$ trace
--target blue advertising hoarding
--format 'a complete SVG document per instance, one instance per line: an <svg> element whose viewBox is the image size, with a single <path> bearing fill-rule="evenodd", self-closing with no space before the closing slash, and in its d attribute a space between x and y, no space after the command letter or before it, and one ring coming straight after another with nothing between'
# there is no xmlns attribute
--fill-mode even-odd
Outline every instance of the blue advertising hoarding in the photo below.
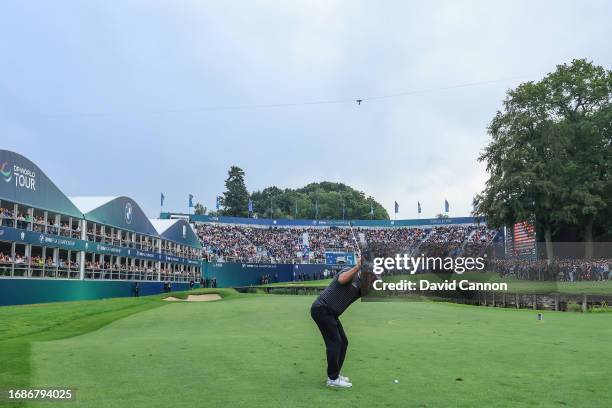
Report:
<svg viewBox="0 0 612 408"><path fill-rule="evenodd" d="M189 265L200 266L200 261L186 258L123 247L97 242L88 241L55 235L18 229L10 227L0 227L0 240L5 241L14 241L19 243L28 244L58 248L67 250L92 252L102 254L119 256L124 257L132 257L149 260L184 264Z"/></svg>
<svg viewBox="0 0 612 408"><path fill-rule="evenodd" d="M52 279L41 279L29 278L27 279L0 279L0 306L83 300L88 300L121 297L129 297L134 296L134 282L126 281L82 280ZM164 282L155 282L139 281L139 296L158 294L164 292ZM172 291L183 291L191 289L188 282L172 282Z"/></svg>
<svg viewBox="0 0 612 408"><path fill-rule="evenodd" d="M355 265L355 255L353 252L335 251L325 251L325 263L328 265Z"/></svg>
<svg viewBox="0 0 612 408"><path fill-rule="evenodd" d="M218 287L231 287L255 285L260 284L260 280L263 275L268 275L270 279L270 283L279 282L290 282L294 280L294 276L301 274L305 275L309 280L314 278L323 271L330 268L328 265L320 264L264 264L252 263L210 262L202 262L202 276L207 279L216 278Z"/></svg>

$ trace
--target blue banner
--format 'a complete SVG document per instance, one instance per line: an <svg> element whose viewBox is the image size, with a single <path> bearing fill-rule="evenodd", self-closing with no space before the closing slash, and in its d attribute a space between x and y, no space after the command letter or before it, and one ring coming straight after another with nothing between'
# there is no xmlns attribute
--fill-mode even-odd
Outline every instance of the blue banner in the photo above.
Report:
<svg viewBox="0 0 612 408"><path fill-rule="evenodd" d="M5 241L12 241L25 244L30 244L42 246L56 247L61 249L81 251L87 248L86 242L78 239L30 231L23 230L10 227L0 227L0 240Z"/></svg>
<svg viewBox="0 0 612 408"><path fill-rule="evenodd" d="M203 262L202 276L207 279L216 278L218 287L230 287L256 285L260 285L262 276L267 275L269 279L269 283L282 282L290 282L300 276L305 276L308 280L313 279L326 269L330 269L329 266L322 264L273 264L239 263Z"/></svg>
<svg viewBox="0 0 612 408"><path fill-rule="evenodd" d="M354 253L350 252L336 251L325 251L325 263L328 265L355 265L355 258Z"/></svg>
<svg viewBox="0 0 612 408"><path fill-rule="evenodd" d="M97 242L88 241L55 235L37 232L18 229L10 227L0 227L0 240L28 244L58 248L67 250L92 252L102 254L136 258L149 260L183 264L188 265L201 266L201 261L146 251L118 246Z"/></svg>

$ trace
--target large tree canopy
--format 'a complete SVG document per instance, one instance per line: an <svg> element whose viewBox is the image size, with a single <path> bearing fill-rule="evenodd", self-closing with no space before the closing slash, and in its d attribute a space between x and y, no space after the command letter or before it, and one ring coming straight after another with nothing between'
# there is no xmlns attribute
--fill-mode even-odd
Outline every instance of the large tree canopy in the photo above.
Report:
<svg viewBox="0 0 612 408"><path fill-rule="evenodd" d="M377 201L361 192L341 183L323 182L319 183L312 183L302 188L296 189L282 189L273 186L252 193L251 197L253 201L254 212L261 217L285 218L322 219L389 219L388 213Z"/></svg>
<svg viewBox="0 0 612 408"><path fill-rule="evenodd" d="M543 233L549 257L553 255L551 241L560 228L570 225L579 228L586 243L586 256L591 254L594 229L600 237L610 232L612 221L610 217L612 157L611 145L612 103L612 72L585 60L575 60L568 64L561 65L541 81L525 83L508 92L501 111L497 113L487 129L492 139L478 160L486 162L489 175L485 188L474 200L474 215L486 217L489 224L496 227L510 226L519 221L535 220L537 230Z"/></svg>
<svg viewBox="0 0 612 408"><path fill-rule="evenodd" d="M342 183L325 182L309 184L303 188L295 189L283 189L273 186L249 194L245 184L245 172L237 166L232 166L228 172L228 177L225 182L226 190L221 198L222 209L218 212L211 212L211 215L221 215L247 217L249 198L253 202L253 216L271 218L318 219L390 219L387 211L373 198Z"/></svg>

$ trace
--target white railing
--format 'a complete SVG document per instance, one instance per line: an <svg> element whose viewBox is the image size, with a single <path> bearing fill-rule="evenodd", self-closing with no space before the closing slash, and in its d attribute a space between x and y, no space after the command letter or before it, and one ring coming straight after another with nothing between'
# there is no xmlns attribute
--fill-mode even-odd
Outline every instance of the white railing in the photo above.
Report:
<svg viewBox="0 0 612 408"><path fill-rule="evenodd" d="M85 268L85 279L90 280L112 280L135 281L156 281L189 282L192 280L198 282L202 275L198 272L186 272L180 273L166 272L162 272L158 275L157 271L137 270L129 270L94 268ZM51 266L31 265L20 263L4 262L0 264L0 278L36 278L79 279L80 275L79 269L73 268Z"/></svg>

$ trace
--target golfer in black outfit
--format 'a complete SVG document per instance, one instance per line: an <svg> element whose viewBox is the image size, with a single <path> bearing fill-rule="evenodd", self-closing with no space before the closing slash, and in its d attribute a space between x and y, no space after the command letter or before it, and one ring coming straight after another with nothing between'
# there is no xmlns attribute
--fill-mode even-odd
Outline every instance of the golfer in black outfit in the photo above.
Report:
<svg viewBox="0 0 612 408"><path fill-rule="evenodd" d="M361 289L361 270L362 260L360 256L356 265L351 268L345 268L337 275L333 279L327 288L320 294L311 307L311 316L316 323L323 337L326 346L327 360L327 386L343 388L347 388L352 386L348 378L339 374L344 361L348 345L348 340L338 317L356 300L362 296Z"/></svg>

